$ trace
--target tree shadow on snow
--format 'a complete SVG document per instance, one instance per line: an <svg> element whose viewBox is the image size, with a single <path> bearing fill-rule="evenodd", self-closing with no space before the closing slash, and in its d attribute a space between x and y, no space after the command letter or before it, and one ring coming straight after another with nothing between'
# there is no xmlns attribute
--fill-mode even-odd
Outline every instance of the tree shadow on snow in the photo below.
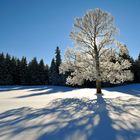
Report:
<svg viewBox="0 0 140 140"><path fill-rule="evenodd" d="M51 103L49 107L39 109L35 109L26 107L15 109L4 112L0 115L0 136L2 139L5 135L7 140L12 137L16 137L22 134L26 137L29 132L33 135L37 135L32 139L37 140L121 140L137 140L140 136L140 128L136 126L135 122L132 119L136 120L138 118L138 114L130 113L128 110L129 107L140 107L140 105L133 101L125 103L119 99L114 101L109 99L104 99L102 95L97 95L97 99L91 100L86 98L80 99L75 98L67 99L59 99L55 100ZM120 116L125 113L126 118L122 117L120 120ZM128 116L129 116L128 125L125 121ZM110 111L114 114L113 118L109 117L111 116ZM119 105L117 104L119 100Z"/></svg>
<svg viewBox="0 0 140 140"><path fill-rule="evenodd" d="M23 87L20 86L0 86L0 92L8 92L8 91L19 90L23 89ZM25 87L24 88L25 88Z"/></svg>
<svg viewBox="0 0 140 140"><path fill-rule="evenodd" d="M139 97L140 97L140 84L131 84L127 85L120 86L109 88L105 88L105 90L117 92L121 92L127 94L133 95Z"/></svg>
<svg viewBox="0 0 140 140"><path fill-rule="evenodd" d="M0 91L3 92L13 91L20 90L32 89L32 88L36 91L37 90L46 88L46 86L18 86L20 85L16 86L14 85L12 86L0 86Z"/></svg>
<svg viewBox="0 0 140 140"><path fill-rule="evenodd" d="M60 92L64 93L67 92L74 90L77 90L77 88L66 87L56 86L44 86L46 87L42 87L29 90L28 92L31 92L31 95L30 93L26 95L15 97L18 98L25 98L37 96L45 95L50 94L54 94Z"/></svg>

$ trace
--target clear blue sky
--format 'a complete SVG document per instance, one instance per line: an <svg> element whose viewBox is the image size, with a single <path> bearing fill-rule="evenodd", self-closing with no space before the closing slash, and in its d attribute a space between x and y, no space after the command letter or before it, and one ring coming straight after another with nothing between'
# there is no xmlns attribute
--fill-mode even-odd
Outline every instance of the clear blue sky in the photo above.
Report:
<svg viewBox="0 0 140 140"><path fill-rule="evenodd" d="M140 51L140 0L0 0L0 52L8 53L17 57L21 58L22 56L26 56L29 61L35 56L39 61L42 57L46 63L50 64L51 60L54 56L54 52L57 45L60 47L62 54L62 58L65 50L68 46L73 47L72 41L69 37L69 34L72 28L75 17L83 16L84 13L89 9L100 8L111 13L115 18L116 25L120 31L118 38L118 40L127 45L131 56L136 59Z"/></svg>

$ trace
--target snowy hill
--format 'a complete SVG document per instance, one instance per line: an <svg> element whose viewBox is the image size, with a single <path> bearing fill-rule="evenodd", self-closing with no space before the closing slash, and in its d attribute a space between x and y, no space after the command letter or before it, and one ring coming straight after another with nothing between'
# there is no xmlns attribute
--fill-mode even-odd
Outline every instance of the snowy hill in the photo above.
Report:
<svg viewBox="0 0 140 140"><path fill-rule="evenodd" d="M130 85L111 88L107 88L103 90L103 95L95 95L95 89L91 89L87 88L83 89L78 89L66 87L48 86L18 86L16 87L12 86L0 87L0 140L24 140L22 139L31 140L140 140L140 84L134 84Z"/></svg>

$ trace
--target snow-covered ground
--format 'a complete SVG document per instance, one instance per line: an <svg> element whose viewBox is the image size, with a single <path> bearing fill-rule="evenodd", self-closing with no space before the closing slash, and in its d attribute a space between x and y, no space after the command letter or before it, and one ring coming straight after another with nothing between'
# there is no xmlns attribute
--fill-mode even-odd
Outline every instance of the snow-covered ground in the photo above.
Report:
<svg viewBox="0 0 140 140"><path fill-rule="evenodd" d="M78 89L66 87L48 86L36 86L28 87L22 86L0 87L0 140L140 140L140 84L131 84L133 85L121 86L123 87L108 88L103 90L103 95L96 95L95 89Z"/></svg>

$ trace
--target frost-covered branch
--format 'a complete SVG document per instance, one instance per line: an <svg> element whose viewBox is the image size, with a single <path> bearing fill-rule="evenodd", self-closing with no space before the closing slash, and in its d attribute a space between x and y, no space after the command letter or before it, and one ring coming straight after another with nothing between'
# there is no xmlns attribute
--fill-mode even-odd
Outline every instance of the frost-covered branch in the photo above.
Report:
<svg viewBox="0 0 140 140"><path fill-rule="evenodd" d="M63 73L67 71L71 71L71 75L67 78L67 83L72 85L76 84L81 85L85 80L96 81L97 93L101 93L101 84L100 86L101 81L108 81L112 83L116 83L123 82L127 80L132 80L133 76L130 70L131 63L123 57L125 56L123 55L129 55L126 45L124 45L120 43L115 40L115 36L117 33L117 29L114 24L114 19L110 13L103 11L100 9L94 9L96 10L91 10L87 12L84 16L80 18L76 18L73 29L70 35L70 36L73 40L76 46L72 49L68 49L65 54L65 59L61 66L60 67L60 72Z"/></svg>

